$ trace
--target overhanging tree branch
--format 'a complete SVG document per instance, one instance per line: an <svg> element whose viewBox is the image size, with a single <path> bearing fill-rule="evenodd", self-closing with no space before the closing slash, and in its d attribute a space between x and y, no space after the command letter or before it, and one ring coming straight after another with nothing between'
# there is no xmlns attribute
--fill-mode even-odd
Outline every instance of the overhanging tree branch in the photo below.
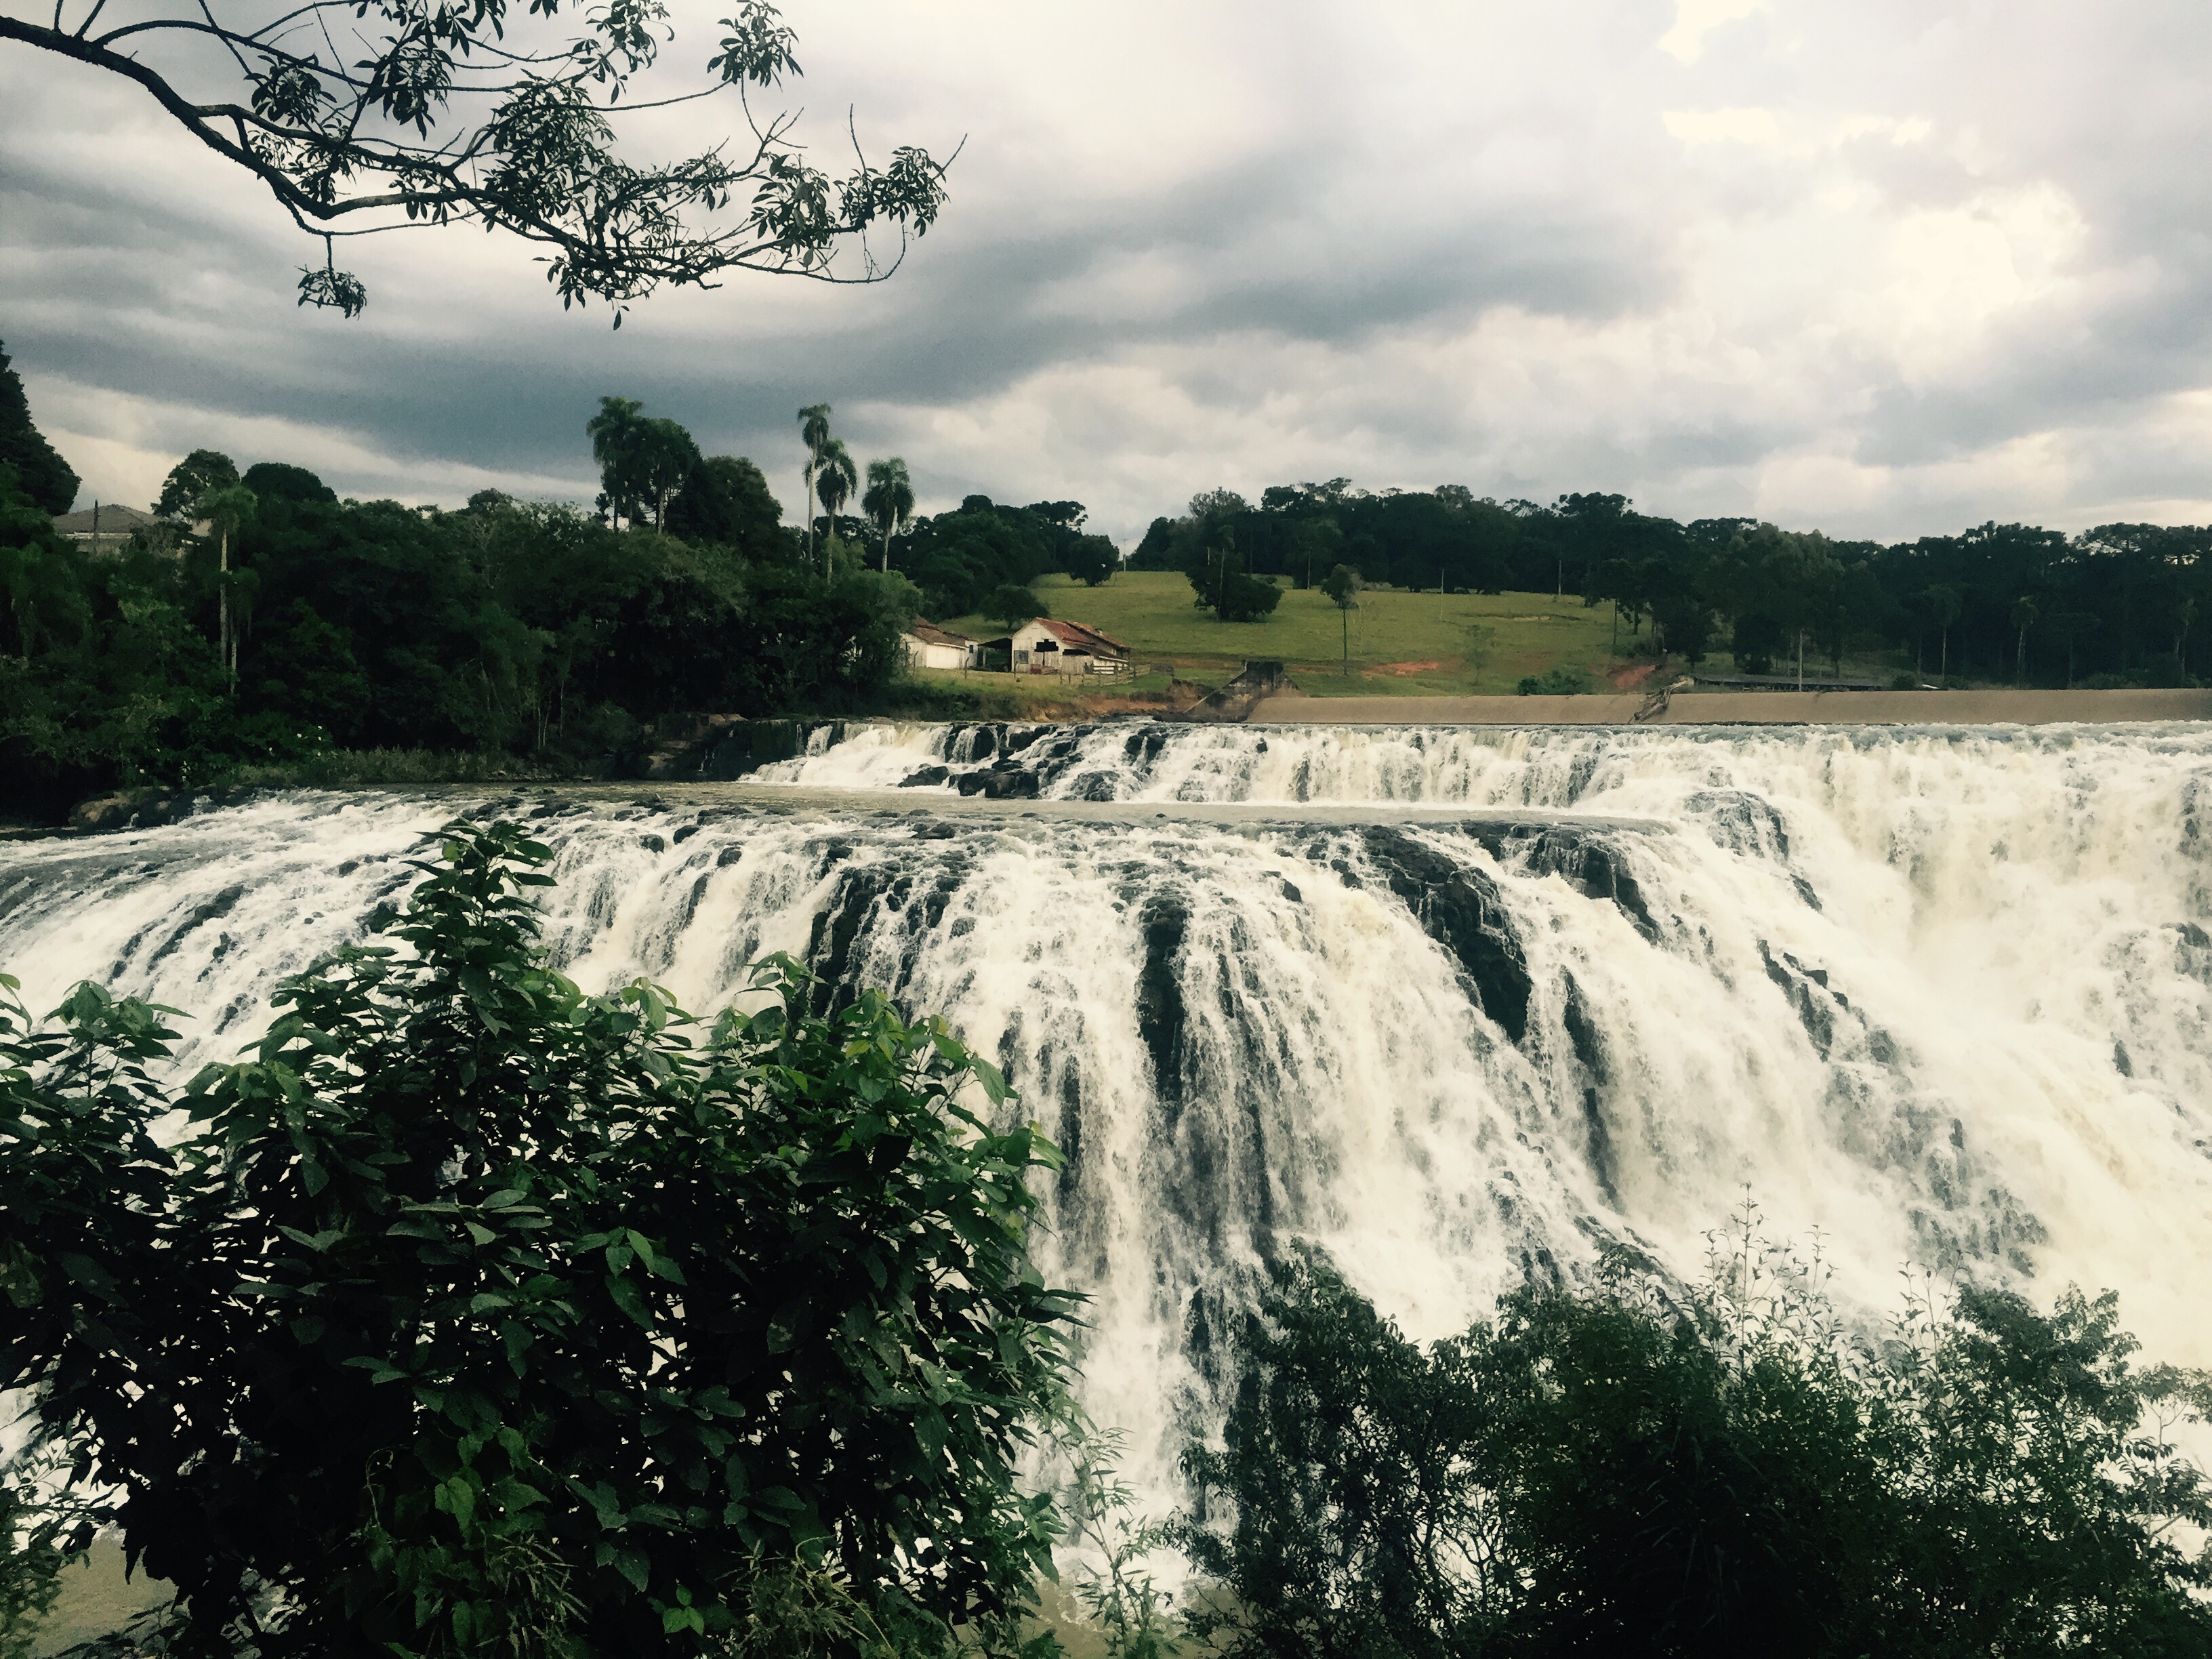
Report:
<svg viewBox="0 0 2212 1659"><path fill-rule="evenodd" d="M565 307L599 298L623 310L665 283L713 288L725 271L742 269L842 283L884 280L943 209L946 167L921 149L903 146L878 170L854 143L855 170L836 179L807 164L791 135L794 116L756 119L746 94L799 74L793 34L768 0L745 0L708 64L708 87L623 105L632 77L653 67L668 31L661 0L610 0L581 14L584 33L562 37L555 27L562 0L531 0L526 18L513 18L506 0L308 0L252 27L227 25L204 0L180 0L178 15L134 21L95 37L91 31L106 1L94 0L74 29L58 0L50 25L0 9L0 36L134 81L200 143L260 180L301 228L325 240L322 265L302 267L299 301L358 314L367 298L359 280L334 266L335 238L471 221L546 246L543 263ZM733 161L726 143L676 162L640 166L618 155L616 116L735 92L751 141ZM235 64L247 98L191 96L184 49L215 45ZM329 23L340 8L389 30L375 41L355 30L366 57L346 64ZM898 253L882 260L868 244L871 229L896 231ZM321 49L303 53L289 46L304 33ZM858 248L856 270L838 264L848 246ZM509 23L534 38L508 42Z"/></svg>

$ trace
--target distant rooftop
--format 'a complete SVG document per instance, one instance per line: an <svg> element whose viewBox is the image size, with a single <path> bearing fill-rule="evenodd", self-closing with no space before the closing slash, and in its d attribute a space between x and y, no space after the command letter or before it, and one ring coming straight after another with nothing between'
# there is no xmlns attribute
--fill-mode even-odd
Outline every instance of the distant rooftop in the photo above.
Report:
<svg viewBox="0 0 2212 1659"><path fill-rule="evenodd" d="M52 520L58 532L73 538L128 535L136 531L161 522L153 514L116 503L98 503L92 508L58 516Z"/></svg>
<svg viewBox="0 0 2212 1659"><path fill-rule="evenodd" d="M1035 619L1054 635L1062 645L1095 654L1128 655L1129 647L1100 630L1077 622L1042 617Z"/></svg>
<svg viewBox="0 0 2212 1659"><path fill-rule="evenodd" d="M974 643L969 637L927 621L917 620L909 626L908 632L925 643L957 647L964 647Z"/></svg>

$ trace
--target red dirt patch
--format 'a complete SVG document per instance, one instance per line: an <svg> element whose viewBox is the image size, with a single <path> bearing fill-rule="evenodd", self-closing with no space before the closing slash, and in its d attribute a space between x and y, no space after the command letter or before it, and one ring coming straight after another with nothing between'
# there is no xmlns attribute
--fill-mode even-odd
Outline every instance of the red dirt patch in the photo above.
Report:
<svg viewBox="0 0 2212 1659"><path fill-rule="evenodd" d="M1618 671L1608 676L1610 684L1617 690L1626 690L1635 688L1654 673L1658 666L1657 663L1647 663Z"/></svg>
<svg viewBox="0 0 2212 1659"><path fill-rule="evenodd" d="M1419 674L1435 672L1445 666L1443 659L1414 660L1378 665L1370 672L1400 677L1408 677Z"/></svg>

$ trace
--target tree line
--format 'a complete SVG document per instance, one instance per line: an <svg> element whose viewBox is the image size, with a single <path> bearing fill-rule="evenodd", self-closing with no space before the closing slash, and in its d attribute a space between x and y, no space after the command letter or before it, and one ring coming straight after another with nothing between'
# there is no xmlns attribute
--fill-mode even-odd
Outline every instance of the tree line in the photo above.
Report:
<svg viewBox="0 0 2212 1659"><path fill-rule="evenodd" d="M1911 663L1916 675L2034 684L2190 684L2212 667L2197 619L2212 611L2212 527L2112 524L2071 535L2028 526L1990 523L1960 533L1893 544L1837 539L1737 517L1676 521L1638 512L1620 494L1566 494L1550 504L1478 498L1465 486L1370 492L1339 479L1267 488L1256 505L1227 489L1196 495L1181 515L1155 519L1128 562L1131 568L1183 570L1214 587L1217 613L1239 621L1266 613L1265 599L1237 600L1231 576L1286 579L1298 587L1316 586L1340 564L1370 585L1477 592L1528 592L1616 603L1635 642L1697 662L1725 650L1745 673L1778 673L1799 660L1839 675L1846 654L1876 653Z"/></svg>
<svg viewBox="0 0 2212 1659"><path fill-rule="evenodd" d="M604 485L595 510L481 491L458 510L341 499L307 468L197 450L172 470L154 507L161 523L117 552L94 551L58 533L50 515L68 508L77 481L35 429L12 369L0 368L0 764L16 811L52 817L89 793L119 785L203 786L257 767L284 768L341 751L398 750L507 757L563 773L625 774L641 764L660 721L702 711L762 714L868 712L897 693L903 629L917 613L963 614L998 588L1091 561L1102 580L1112 544L1080 531L1085 509L1072 501L1011 508L971 495L957 512L917 518L903 461L874 463L856 523L832 488L837 447L807 447L811 524L788 526L761 470L747 458L704 455L687 431L631 399L608 398L586 427ZM802 413L825 429L828 409Z"/></svg>
<svg viewBox="0 0 2212 1659"><path fill-rule="evenodd" d="M1083 1297L1045 1281L1030 1249L1038 1182L1062 1167L1001 1075L945 1027L775 958L756 970L762 1006L696 1018L647 981L592 997L550 967L531 897L553 854L514 823L458 821L432 836L400 914L283 987L259 1040L181 1086L165 1081L175 1013L86 983L36 1018L0 975L0 1387L21 1403L28 1439L0 1472L0 1653L27 1654L64 1570L102 1527L183 1598L162 1652L483 1659L1060 1659L1039 1592L1060 1571L1111 1659L1506 1659L1566 1654L2167 1659L2212 1651L2212 1490L2182 1442L2212 1413L2212 1376L2134 1363L2113 1298L2059 1291L2047 1313L2002 1285L1923 1284L1886 1328L1830 1303L1820 1264L1758 1237L1749 1210L1690 1285L1623 1249L1574 1279L1545 1265L1456 1338L1411 1342L1309 1243L1285 1242L1249 1310L1213 1323L1198 1361L1229 1407L1221 1431L1186 1447L1183 1505L1148 1519L1114 1475L1115 1444L1073 1404ZM1188 1586L1163 1581L1149 1558L1170 1543L1196 1567Z"/></svg>

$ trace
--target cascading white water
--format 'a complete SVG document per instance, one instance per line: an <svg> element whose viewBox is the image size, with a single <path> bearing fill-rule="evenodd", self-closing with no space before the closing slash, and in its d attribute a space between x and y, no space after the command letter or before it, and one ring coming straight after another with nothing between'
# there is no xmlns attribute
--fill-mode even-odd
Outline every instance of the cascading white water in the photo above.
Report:
<svg viewBox="0 0 2212 1659"><path fill-rule="evenodd" d="M453 814L527 816L558 853L549 932L567 969L592 987L649 974L697 1009L730 1000L750 958L789 949L838 983L885 986L913 1010L943 1010L1007 1071L1070 1164L1049 1195L1048 1267L1094 1295L1085 1368L1093 1412L1132 1430L1132 1474L1164 1487L1179 1441L1216 1408L1219 1322L1284 1240L1313 1238L1416 1335L1459 1328L1522 1275L1583 1271L1607 1241L1628 1242L1686 1274L1747 1185L1778 1234L1822 1234L1846 1295L1886 1307L1900 1267L2122 1291L2124 1317L2160 1358L2212 1362L2212 1325L2199 1312L2212 1247L2212 734L2199 727L1589 731L1120 726L834 728L751 784L568 799L283 794L157 830L0 848L0 957L42 1007L86 975L192 1012L184 1066L226 1053L257 1027L270 989L404 896L414 837Z"/></svg>

